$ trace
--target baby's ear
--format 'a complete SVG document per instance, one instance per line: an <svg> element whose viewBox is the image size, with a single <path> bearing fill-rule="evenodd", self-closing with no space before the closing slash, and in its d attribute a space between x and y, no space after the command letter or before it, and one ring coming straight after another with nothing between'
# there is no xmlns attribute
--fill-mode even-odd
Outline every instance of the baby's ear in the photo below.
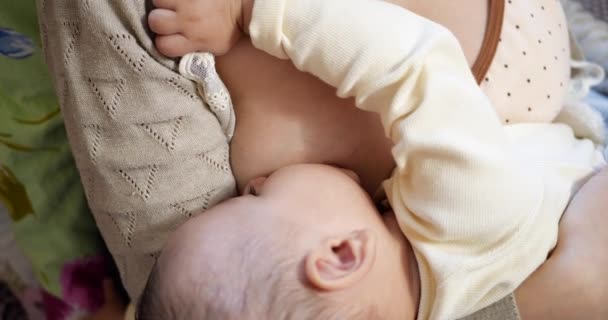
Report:
<svg viewBox="0 0 608 320"><path fill-rule="evenodd" d="M371 230L359 230L342 236L329 238L324 241L311 251L306 258L305 269L306 278L315 287L321 290L332 291L345 289L353 285L365 277L372 267L375 259L376 251L376 238L374 234Z"/></svg>

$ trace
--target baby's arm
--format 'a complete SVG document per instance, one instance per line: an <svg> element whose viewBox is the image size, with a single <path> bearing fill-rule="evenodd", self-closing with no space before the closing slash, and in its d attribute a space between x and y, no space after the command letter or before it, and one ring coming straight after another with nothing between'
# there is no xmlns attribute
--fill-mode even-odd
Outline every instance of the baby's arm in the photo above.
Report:
<svg viewBox="0 0 608 320"><path fill-rule="evenodd" d="M538 172L526 171L511 154L505 134L489 102L477 86L456 38L443 27L396 6L373 0L256 0L249 32L255 46L275 56L291 60L297 68L315 75L336 88L340 97L355 97L357 107L380 114L387 134L395 144L393 152L398 167L385 187L403 231L414 247L420 268L423 289L419 317L443 319L461 317L490 304L511 292L545 260L547 253L556 242L557 224L570 192L559 183L551 184Z"/></svg>

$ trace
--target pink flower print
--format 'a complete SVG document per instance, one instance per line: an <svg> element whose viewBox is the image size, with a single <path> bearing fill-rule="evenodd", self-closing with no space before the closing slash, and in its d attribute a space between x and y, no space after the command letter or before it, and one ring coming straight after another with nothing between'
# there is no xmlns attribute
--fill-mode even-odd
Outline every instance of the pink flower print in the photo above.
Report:
<svg viewBox="0 0 608 320"><path fill-rule="evenodd" d="M74 261L67 263L63 266L60 278L63 299L76 308L92 312L100 308L104 304L103 287L103 280L110 277L106 259L102 256L95 256L90 258Z"/></svg>

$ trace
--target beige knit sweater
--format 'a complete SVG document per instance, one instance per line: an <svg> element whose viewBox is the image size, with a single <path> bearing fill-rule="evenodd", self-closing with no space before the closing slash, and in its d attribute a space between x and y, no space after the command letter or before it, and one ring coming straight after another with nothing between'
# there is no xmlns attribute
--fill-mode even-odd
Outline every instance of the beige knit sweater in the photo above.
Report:
<svg viewBox="0 0 608 320"><path fill-rule="evenodd" d="M66 128L90 207L99 228L116 262L124 284L130 296L135 299L142 290L152 266L169 233L187 219L233 194L235 186L228 159L228 139L222 130L220 122L198 97L193 83L175 72L175 62L161 57L155 50L145 23L146 8L143 1L43 0L38 2L42 40L45 47L46 57L62 107Z"/></svg>

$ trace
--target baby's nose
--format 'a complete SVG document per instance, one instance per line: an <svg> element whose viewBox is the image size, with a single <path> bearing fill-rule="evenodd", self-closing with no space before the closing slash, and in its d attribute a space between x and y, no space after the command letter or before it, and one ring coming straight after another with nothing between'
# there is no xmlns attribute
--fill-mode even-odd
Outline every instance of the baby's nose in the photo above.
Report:
<svg viewBox="0 0 608 320"><path fill-rule="evenodd" d="M250 194L256 196L260 193L263 185L267 177L259 177L249 181L246 185L243 190L243 195L248 195Z"/></svg>
<svg viewBox="0 0 608 320"><path fill-rule="evenodd" d="M360 184L360 179L357 173L352 170L347 169L343 168L337 168L340 170L357 183Z"/></svg>

